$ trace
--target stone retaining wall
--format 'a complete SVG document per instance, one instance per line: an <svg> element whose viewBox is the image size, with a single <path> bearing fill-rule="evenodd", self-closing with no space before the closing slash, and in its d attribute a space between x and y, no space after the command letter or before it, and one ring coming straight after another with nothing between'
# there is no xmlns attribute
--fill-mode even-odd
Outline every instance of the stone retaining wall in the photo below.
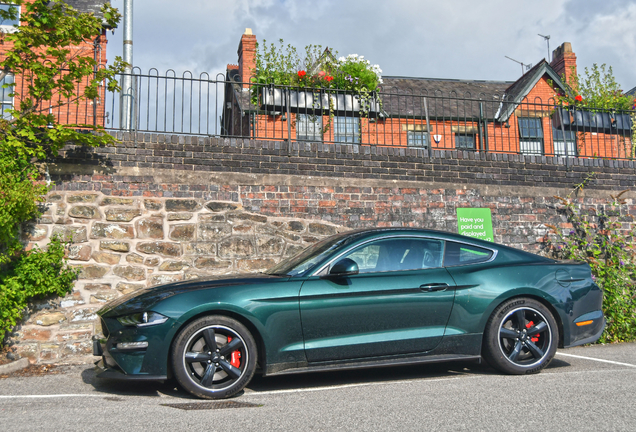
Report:
<svg viewBox="0 0 636 432"><path fill-rule="evenodd" d="M45 213L37 223L25 227L23 240L44 247L51 235L58 235L70 243L68 257L70 265L80 272L73 292L67 297L33 305L30 315L12 338L16 354L36 362L83 362L92 360L91 336L99 331L96 311L109 300L144 287L203 276L262 271L319 239L336 233L344 229L333 224L256 214L245 211L242 205L236 202L164 198L128 198L107 196L102 193L53 192L49 195Z"/></svg>

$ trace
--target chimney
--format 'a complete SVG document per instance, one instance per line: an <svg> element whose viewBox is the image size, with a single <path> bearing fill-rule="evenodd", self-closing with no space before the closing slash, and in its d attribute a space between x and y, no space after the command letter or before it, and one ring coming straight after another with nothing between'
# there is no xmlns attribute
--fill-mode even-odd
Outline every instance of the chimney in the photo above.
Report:
<svg viewBox="0 0 636 432"><path fill-rule="evenodd" d="M238 49L238 58L239 76L242 83L249 83L251 77L256 67L256 36L252 34L251 28L246 28L244 33L241 38ZM247 84L243 84L244 89L250 86Z"/></svg>
<svg viewBox="0 0 636 432"><path fill-rule="evenodd" d="M553 51L553 58L550 65L561 78L565 75L567 83L571 83L570 78L573 74L576 75L576 56L572 49L570 42L565 42Z"/></svg>

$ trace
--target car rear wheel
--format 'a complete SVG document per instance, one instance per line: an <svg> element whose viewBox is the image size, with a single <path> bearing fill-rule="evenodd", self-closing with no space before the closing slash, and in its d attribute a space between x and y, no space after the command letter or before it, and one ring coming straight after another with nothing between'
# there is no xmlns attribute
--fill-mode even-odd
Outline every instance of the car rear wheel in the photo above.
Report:
<svg viewBox="0 0 636 432"><path fill-rule="evenodd" d="M254 339L246 327L239 322L229 317L214 315L196 320L185 327L176 337L172 353L172 362L175 378L184 389L196 396L209 399L220 399L230 397L241 391L251 380L255 372L257 351Z"/></svg>
<svg viewBox="0 0 636 432"><path fill-rule="evenodd" d="M491 366L505 373L512 374L526 374L537 373L550 363L556 352L558 341L558 330L556 322L550 311L542 304L536 300L525 298L517 298L505 302L494 311L486 326L483 345L483 356Z"/></svg>

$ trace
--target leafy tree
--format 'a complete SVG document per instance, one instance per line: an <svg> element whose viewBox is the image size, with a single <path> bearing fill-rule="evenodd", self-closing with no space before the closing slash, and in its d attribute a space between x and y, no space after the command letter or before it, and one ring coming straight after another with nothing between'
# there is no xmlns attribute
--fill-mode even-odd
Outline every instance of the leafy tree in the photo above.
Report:
<svg viewBox="0 0 636 432"><path fill-rule="evenodd" d="M98 146L112 144L115 140L103 131L101 126L81 124L58 124L52 110L68 103L77 104L100 97L100 87L104 85L109 91L117 88L115 74L123 70L123 64L118 57L112 66L101 67L94 58L92 49L81 48L82 43L91 42L101 35L104 21L113 28L119 22L120 14L107 4L102 9L103 18L76 11L61 0L11 0L9 9L0 10L0 20L15 20L18 16L18 7L23 6L19 27L14 32L0 33L0 43L6 50L0 62L0 81L11 73L16 79L5 81L4 87L14 99L16 106L5 111L0 119L0 310L0 342L6 331L16 324L16 311L21 312L30 297L51 294L61 295L72 288L71 272L63 267L64 255L59 241L54 240L47 250L26 251L19 239L20 225L40 215L38 204L49 190L47 185L40 181L41 174L37 163L57 154L68 141L80 145Z"/></svg>

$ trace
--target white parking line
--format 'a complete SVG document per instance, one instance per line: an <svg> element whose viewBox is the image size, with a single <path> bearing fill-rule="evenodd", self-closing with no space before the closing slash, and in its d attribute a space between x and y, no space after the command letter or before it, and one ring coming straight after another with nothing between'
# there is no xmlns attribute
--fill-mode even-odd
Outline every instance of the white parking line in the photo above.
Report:
<svg viewBox="0 0 636 432"><path fill-rule="evenodd" d="M82 397L106 397L109 395L101 394L55 394L51 395L0 395L0 399L26 399L47 398L59 398Z"/></svg>
<svg viewBox="0 0 636 432"><path fill-rule="evenodd" d="M389 384L393 385L398 384L404 384L413 383L417 381L424 381L428 382L435 381L444 381L461 379L458 377L454 377L452 378L426 379L420 380L396 381L389 381L369 383L347 384L335 386L331 386L299 389L277 390L258 392L254 391L246 392L244 396L250 395L250 396L279 394L309 392L324 391L330 391L339 389L368 386L385 385Z"/></svg>
<svg viewBox="0 0 636 432"><path fill-rule="evenodd" d="M569 357L581 359L594 361L612 364L619 365L636 368L636 365L632 364L613 361L595 358L589 357L570 354L560 353L562 352L556 352L557 355Z"/></svg>

